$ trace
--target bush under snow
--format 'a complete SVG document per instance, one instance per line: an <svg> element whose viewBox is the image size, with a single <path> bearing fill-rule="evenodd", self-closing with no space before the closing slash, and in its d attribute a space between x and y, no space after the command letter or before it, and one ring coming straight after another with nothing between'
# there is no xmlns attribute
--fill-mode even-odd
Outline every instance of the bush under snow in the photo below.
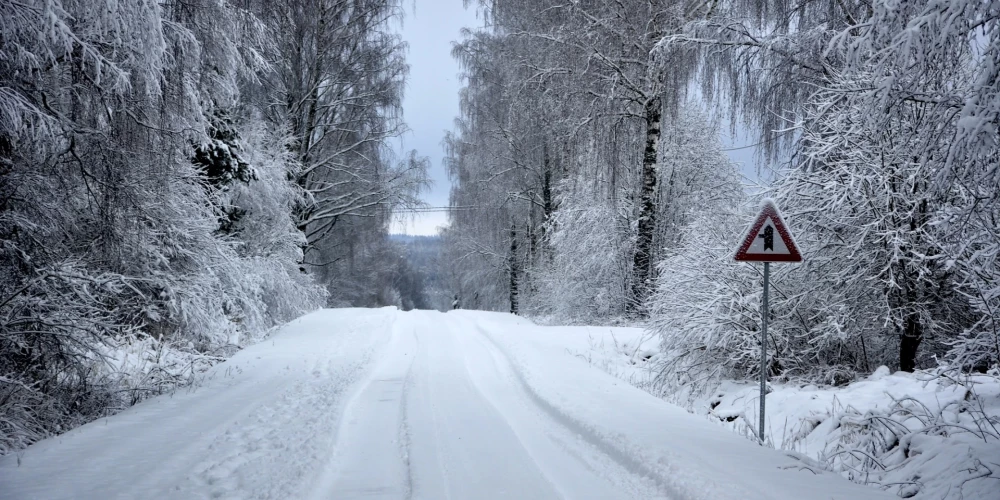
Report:
<svg viewBox="0 0 1000 500"><path fill-rule="evenodd" d="M770 382L767 400L767 445L799 455L806 465L838 472L853 481L881 488L905 498L946 500L994 498L1000 486L1000 376L995 370L987 374L966 375L945 367L908 373L899 371L892 373L884 365L866 378L839 387ZM658 340L639 328L588 328L588 336L571 349L574 355L636 386L687 408L756 441L759 386L756 382L726 380L705 391L692 391L693 385L666 384L658 376L666 357L655 349Z"/></svg>
<svg viewBox="0 0 1000 500"><path fill-rule="evenodd" d="M960 375L948 369L890 373L884 365L867 378L842 387L819 387L811 385L772 384L767 399L766 436L770 446L800 453L854 481L884 488L904 498L944 499L989 498L998 490L1000 478L1000 378L998 374ZM752 383L725 382L706 397L695 398L689 405L697 413L704 413L753 439L758 427L759 385Z"/></svg>

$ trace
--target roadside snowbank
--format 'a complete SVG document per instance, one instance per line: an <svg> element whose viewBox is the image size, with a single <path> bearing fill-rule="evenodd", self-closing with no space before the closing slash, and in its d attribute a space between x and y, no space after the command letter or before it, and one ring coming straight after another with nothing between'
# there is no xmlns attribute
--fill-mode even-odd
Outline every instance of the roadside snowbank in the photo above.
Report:
<svg viewBox="0 0 1000 500"><path fill-rule="evenodd" d="M592 352L589 359L574 351L588 345L602 330L609 333L602 345L621 347L627 340L633 348L643 346L641 331L620 328L538 327L525 319L497 313L484 331L514 363L525 388L540 406L554 418L637 474L651 478L676 499L737 499L800 500L806 498L852 499L889 497L881 492L853 484L817 467L813 461L798 453L767 450L751 442L723 433L707 421L591 368L597 360L613 360L614 353ZM628 367L634 355L623 352L619 375L640 373Z"/></svg>
<svg viewBox="0 0 1000 500"><path fill-rule="evenodd" d="M201 352L188 344L163 341L147 336L139 337L131 336L125 339L106 339L85 349L68 349L67 355L77 360L79 369L60 374L58 380L65 383L64 400L72 402L72 407L60 406L60 399L46 397L39 384L28 385L0 375L0 456L20 451L32 443L61 433L99 418L110 416L148 398L197 382L206 371L239 349L239 346L223 346L212 352Z"/></svg>
<svg viewBox="0 0 1000 500"><path fill-rule="evenodd" d="M853 481L882 489L902 497L921 500L984 499L1000 498L1000 381L998 374L957 377L946 369L894 374L883 366L867 378L842 387L825 387L770 384L767 402L767 428L768 446L801 454L827 470L836 472ZM759 384L752 382L725 381L709 394L691 394L681 391L665 392L663 384L655 381L659 339L640 328L600 327L563 327L537 341L564 346L568 353L634 386L667 399L755 441L757 425Z"/></svg>
<svg viewBox="0 0 1000 500"><path fill-rule="evenodd" d="M766 423L768 439L775 448L792 450L813 458L856 482L882 487L904 498L931 499L977 499L1000 498L1000 392L1000 380L995 376L981 375L956 378L946 370L889 373L889 368L881 367L872 376L843 387L827 388L774 384L767 398L768 419ZM738 433L752 435L757 426L759 386L726 382L707 397L701 398L692 405L695 412L708 415Z"/></svg>
<svg viewBox="0 0 1000 500"><path fill-rule="evenodd" d="M94 421L0 458L0 499L118 498L304 498L303 486L311 484L308 479L324 473L337 438L340 411L356 382L364 376L385 344L395 316L379 309L320 310L291 321L265 341L249 346L205 371L195 385L151 398L107 418Z"/></svg>

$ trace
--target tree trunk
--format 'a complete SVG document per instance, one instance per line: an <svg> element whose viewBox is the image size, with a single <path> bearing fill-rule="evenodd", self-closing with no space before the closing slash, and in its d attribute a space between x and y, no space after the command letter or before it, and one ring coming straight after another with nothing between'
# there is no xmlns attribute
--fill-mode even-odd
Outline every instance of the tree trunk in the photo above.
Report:
<svg viewBox="0 0 1000 500"><path fill-rule="evenodd" d="M629 312L644 315L644 305L649 296L652 278L652 249L656 224L657 161L660 135L661 103L659 98L655 97L646 102L646 126L647 134L642 166L642 188L639 201L638 230L633 262L633 273L630 296L627 306Z"/></svg>
<svg viewBox="0 0 1000 500"><path fill-rule="evenodd" d="M539 224L537 220L535 204L534 206L535 193L529 190L529 198L533 201L529 206L529 220L526 226L526 228L528 239L528 250L527 267L529 268L535 264L537 259L538 245L538 238L537 229L539 228Z"/></svg>
<svg viewBox="0 0 1000 500"><path fill-rule="evenodd" d="M916 359L919 345L922 339L922 326L918 312L912 312L906 316L904 323L904 330L900 340L899 362L901 371L910 372L914 372L916 365Z"/></svg>
<svg viewBox="0 0 1000 500"><path fill-rule="evenodd" d="M905 314L902 334L900 340L899 363L901 371L912 372L916 369L916 360L919 346L922 340L923 328L919 312L919 299L924 295L921 281L903 265L902 270L905 279L900 282L904 290L906 314ZM916 204L909 222L909 229L912 234L919 235L919 230L927 223L927 202L925 198ZM919 184L914 184L913 195L918 193ZM919 239L912 244L918 248Z"/></svg>
<svg viewBox="0 0 1000 500"><path fill-rule="evenodd" d="M548 168L548 161L546 161L546 169L543 175L543 188L542 192L543 204L543 223L548 222L554 210L551 189L551 172Z"/></svg>
<svg viewBox="0 0 1000 500"><path fill-rule="evenodd" d="M512 223L510 233L510 241L511 241L509 258L510 280L509 296L510 304L510 312L515 315L518 314L518 289L519 285L517 252L516 225Z"/></svg>
<svg viewBox="0 0 1000 500"><path fill-rule="evenodd" d="M543 154L543 173L542 198L543 210L540 234L541 251L547 258L547 263L552 263L553 255L548 245L549 239L549 233L551 230L550 221L554 211L554 204L551 185L552 179L551 162L546 144Z"/></svg>

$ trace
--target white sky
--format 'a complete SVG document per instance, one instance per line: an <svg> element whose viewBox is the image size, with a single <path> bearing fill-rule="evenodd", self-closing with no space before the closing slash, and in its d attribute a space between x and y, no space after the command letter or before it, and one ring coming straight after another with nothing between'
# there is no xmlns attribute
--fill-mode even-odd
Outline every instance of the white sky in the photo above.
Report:
<svg viewBox="0 0 1000 500"><path fill-rule="evenodd" d="M406 93L403 100L404 118L411 130L398 145L401 151L416 149L419 155L429 157L431 161L430 177L434 183L422 197L430 206L441 207L448 205L450 184L443 166L444 149L441 143L446 131L451 130L455 119L459 114L458 96L461 85L459 65L451 56L452 44L460 39L460 31L463 27L481 25L474 6L464 9L462 0L403 0L407 14L400 32L409 46L407 57L410 69ZM439 213L404 216L392 226L391 232L418 235L434 235L439 227L447 224L447 213Z"/></svg>
<svg viewBox="0 0 1000 500"><path fill-rule="evenodd" d="M447 207L451 185L443 166L444 149L441 143L446 131L452 130L455 117L459 116L458 95L462 83L458 64L451 56L452 44L460 39L460 31L463 27L478 26L483 22L477 17L475 5L465 10L462 0L404 0L406 16L400 29L401 34L409 46L407 57L410 69L406 92L403 100L404 118L411 130L396 145L400 153L416 148L418 155L430 157L431 165L429 175L434 184L421 196L432 207ZM417 235L437 235L437 228L447 224L447 212L400 216L391 228L390 232ZM758 178L753 158L755 147L726 151L731 159L741 165L742 172L750 179ZM753 143L745 135L734 140L729 137L723 125L722 140L725 148L737 148Z"/></svg>

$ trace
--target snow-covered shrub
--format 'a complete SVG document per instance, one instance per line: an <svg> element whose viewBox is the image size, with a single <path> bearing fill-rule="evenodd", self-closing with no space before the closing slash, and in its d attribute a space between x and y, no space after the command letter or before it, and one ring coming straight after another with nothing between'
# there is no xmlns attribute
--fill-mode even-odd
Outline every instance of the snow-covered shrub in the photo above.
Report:
<svg viewBox="0 0 1000 500"><path fill-rule="evenodd" d="M107 344L135 337L141 325L145 299L136 286L136 280L114 273L94 273L71 261L63 261L39 271L38 275L24 282L15 290L0 298L0 438L0 454L20 448L52 433L72 427L100 415L116 395L94 378L93 371L104 358L102 350Z"/></svg>
<svg viewBox="0 0 1000 500"><path fill-rule="evenodd" d="M261 125L258 119L249 116L249 124L243 133L246 140L247 160L255 169L258 182L234 183L230 189L220 195L219 206L238 210L242 215L232 228L230 236L236 240L236 253L239 257L242 277L234 285L255 287L250 294L260 305L242 314L254 323L246 325L247 330L257 332L324 305L327 291L299 269L306 240L290 216L290 211L300 194L293 183L287 182L289 170L296 166L287 147L288 137L275 134Z"/></svg>
<svg viewBox="0 0 1000 500"><path fill-rule="evenodd" d="M840 428L833 432L837 437L817 456L834 470L857 482L881 485L903 498L986 498L996 490L996 482L1000 480L1000 465L991 460L1000 450L1000 418L994 406L988 414L981 397L974 392L974 384L959 384L963 399L949 402L940 407L932 407L913 397L893 398L888 408L876 408L859 411L846 402L846 406L836 411L831 421ZM821 424L817 431L823 433L830 424ZM1000 381L994 379L989 382L995 386Z"/></svg>
<svg viewBox="0 0 1000 500"><path fill-rule="evenodd" d="M799 143L803 162L785 173L775 186L776 196L783 200L784 210L794 218L806 256L796 281L802 285L793 298L796 307L808 320L806 327L818 351L843 353L834 361L858 372L868 372L883 363L910 371L917 365L932 364L932 356L944 354L943 342L967 328L971 306L961 292L961 261L956 268L949 239L954 237L941 230L942 215L953 206L954 194L934 186L934 177L941 167L935 160L913 156L924 144L923 131L943 125L917 103L909 109L875 119L852 101L859 90L876 84L872 75L854 74L829 90L816 93L813 98L817 111L810 116Z"/></svg>
<svg viewBox="0 0 1000 500"><path fill-rule="evenodd" d="M941 226L962 228L950 247L954 255L962 256L961 260L955 259L947 261L945 265L956 270L961 276L960 292L971 306L969 325L955 337L943 341L950 348L944 357L952 364L971 370L983 372L990 368L1000 369L1000 240L997 236L997 229L1000 225L1000 200L993 199L992 208L985 207L973 217L967 217L970 211L962 205L947 209L941 216ZM973 186L979 193L972 193L960 186L962 198L989 199L986 186ZM1000 190L995 190L992 196L996 197ZM973 206L970 199L965 207Z"/></svg>
<svg viewBox="0 0 1000 500"><path fill-rule="evenodd" d="M659 333L664 354L659 381L670 391L686 386L691 390L702 390L724 378L746 378L759 371L759 359L760 281L753 267L732 261L733 245L743 228L737 213L720 213L697 216L683 232L679 246L665 259L659 263L659 277L651 308L650 328Z"/></svg>
<svg viewBox="0 0 1000 500"><path fill-rule="evenodd" d="M760 370L760 338L762 283L761 266L734 262L732 258L734 241L739 239L746 227L733 221L747 219L746 212L721 218L699 219L687 231L676 253L661 262L658 288L654 297L649 327L660 334L663 356L657 381L663 391L670 393L681 390L694 398L726 379L744 380L758 378ZM794 288L792 269L772 266L768 337L768 376L783 379L815 379L841 383L853 379L853 375L836 376L842 370L835 364L818 363L817 355L810 350L809 337L800 334L802 318L783 295Z"/></svg>
<svg viewBox="0 0 1000 500"><path fill-rule="evenodd" d="M626 297L628 251L632 244L624 237L620 224L624 219L610 204L591 198L599 195L587 187L580 187L576 193L560 196L559 209L553 215L549 242L552 252L551 261L540 263L532 280L536 290L529 298L532 314L547 314L566 322L601 322L624 313Z"/></svg>
<svg viewBox="0 0 1000 500"><path fill-rule="evenodd" d="M1000 378L998 373L968 375L947 366L911 373L895 372L882 365L870 376L840 387L779 383L770 384L767 405L766 440L769 446L802 454L816 466L837 472L854 481L887 490L904 498L956 500L974 498L993 498L1000 472L996 459L1000 454ZM707 398L695 398L684 401L693 412L705 414L718 423L755 441L758 424L758 388L756 384L725 382L711 391Z"/></svg>

